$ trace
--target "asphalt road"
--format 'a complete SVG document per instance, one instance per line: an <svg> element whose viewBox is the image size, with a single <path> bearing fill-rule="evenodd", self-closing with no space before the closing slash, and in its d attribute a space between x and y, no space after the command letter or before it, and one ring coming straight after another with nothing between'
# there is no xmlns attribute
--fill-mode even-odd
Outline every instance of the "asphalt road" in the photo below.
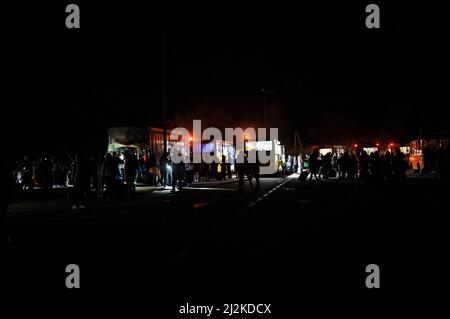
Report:
<svg viewBox="0 0 450 319"><path fill-rule="evenodd" d="M262 178L261 190L251 190L247 184L244 191L238 191L236 182L203 184L172 194L167 190L146 190L133 200L90 201L87 210L70 211L70 202L63 198L35 200L13 204L8 215L8 224L12 242L11 252L7 253L7 277L2 293L11 294L68 295L146 295L159 296L236 297L360 295L401 295L430 296L448 294L448 181L431 178L409 178L401 184L379 186L331 180L300 183L294 175L287 178ZM78 264L81 272L81 289L68 290L65 285L67 264ZM365 285L367 264L378 264L381 274L381 289L369 290Z"/></svg>

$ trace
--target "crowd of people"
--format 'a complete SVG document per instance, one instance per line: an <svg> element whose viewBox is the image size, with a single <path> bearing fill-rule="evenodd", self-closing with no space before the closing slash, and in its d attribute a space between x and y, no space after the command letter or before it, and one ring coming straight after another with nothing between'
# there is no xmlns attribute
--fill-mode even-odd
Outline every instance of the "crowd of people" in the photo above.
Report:
<svg viewBox="0 0 450 319"><path fill-rule="evenodd" d="M175 191L175 187L180 188L180 185L190 185L195 182L202 181L200 180L209 181L211 177L217 180L224 180L232 178L232 165L230 159L223 156L220 162L215 161L209 164L204 162L200 164L186 163L182 162L177 164L173 163L169 154L165 153L159 158L159 165L156 169L160 171L152 177L157 179L154 184L165 186L172 186L172 191Z"/></svg>
<svg viewBox="0 0 450 319"><path fill-rule="evenodd" d="M13 160L10 164L10 168L16 188L27 191L36 188L57 188L72 187L71 196L74 202L73 208L83 208L85 204L85 198L87 194L96 193L99 198L110 197L117 197L122 188L126 196L130 197L134 196L135 188L135 183L139 181L144 182L146 178L142 173L147 170L145 166L146 162L141 155L126 151L119 155L115 153L103 155L88 154L84 152L80 152L73 156L67 152L64 156L55 156L49 157L45 156L33 158L26 156L21 160Z"/></svg>
<svg viewBox="0 0 450 319"><path fill-rule="evenodd" d="M146 154L125 150L120 153L114 152L104 155L81 152L73 156L67 152L62 156L43 156L32 158L26 155L23 159L11 161L10 167L17 189L27 191L37 188L60 188L71 187L70 193L74 203L73 208L84 208L86 194L95 194L99 198L116 198L124 196L131 197L135 196L135 185L139 183L154 186L172 186L172 191L201 180L209 181L209 179L224 180L232 177L231 164L224 156L219 164L215 162L208 164L172 163L169 153L164 153L159 159L152 153Z"/></svg>
<svg viewBox="0 0 450 319"><path fill-rule="evenodd" d="M327 179L331 177L335 177L340 179L354 181L369 181L382 183L383 182L399 181L406 178L406 173L409 168L409 164L406 155L400 151L400 148L395 148L392 153L389 150L383 153L376 151L369 154L364 150L358 152L352 151L336 154L329 152L325 154L321 154L317 148L309 155L302 155L290 157L286 167L293 172L299 172L297 173L307 172L306 178L310 180L317 179Z"/></svg>
<svg viewBox="0 0 450 319"><path fill-rule="evenodd" d="M247 176L252 187L251 179L256 178L256 187L259 188L259 167L250 164L236 165L233 171L230 159L223 156L221 161L208 164L173 163L168 152L157 158L155 154L134 152L130 150L125 150L119 154L114 152L105 155L80 153L73 156L66 152L65 156L44 156L33 158L26 156L21 160L15 160L10 163L10 169L17 188L27 191L36 188L55 188L72 187L70 192L74 209L85 207L85 200L87 195L94 194L101 199L105 198L134 197L136 192L135 185L139 183L155 186L172 187L172 192L202 180L207 181L211 178L218 180L223 180L231 178L233 173L239 178L239 188L242 188L245 176ZM370 154L363 150L345 152L338 154L327 153L322 155L317 148L310 155L287 156L282 172L287 175L294 173L307 173L305 180L336 178L352 181L369 181L381 183L385 182L400 181L406 177L406 171L411 168L405 154L398 147L390 151L382 152L376 151ZM436 152L434 167L441 170L448 165L442 161L443 156ZM433 158L428 153L428 158Z"/></svg>

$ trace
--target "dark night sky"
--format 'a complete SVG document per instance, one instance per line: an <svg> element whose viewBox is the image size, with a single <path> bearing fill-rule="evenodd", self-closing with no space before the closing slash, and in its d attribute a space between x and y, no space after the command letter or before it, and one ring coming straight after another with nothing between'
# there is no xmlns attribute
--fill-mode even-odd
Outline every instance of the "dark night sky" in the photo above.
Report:
<svg viewBox="0 0 450 319"><path fill-rule="evenodd" d="M282 126L286 134L296 127L307 142L314 143L332 120L348 124L348 128L335 124L338 130L348 130L355 134L377 135L381 131L401 131L412 136L421 126L426 134L448 133L448 2L414 4L410 1L391 3L377 2L381 8L381 30L365 29L365 5L371 2L334 2L311 5L266 4L259 2L246 7L225 2L206 6L180 6L174 3L169 9L125 1L121 3L73 1L81 6L81 30L67 30L64 25L66 3L52 4L17 4L7 10L3 28L6 53L6 92L2 105L9 115L2 116L4 128L14 145L28 145L35 148L40 142L48 150L73 143L79 134L90 148L104 143L104 128L116 125L161 125L161 25L162 11L167 15L167 85L169 116L173 124L194 116L216 125L215 118L223 118L223 125L262 124L262 98L257 88L277 89L270 98L272 126Z"/></svg>

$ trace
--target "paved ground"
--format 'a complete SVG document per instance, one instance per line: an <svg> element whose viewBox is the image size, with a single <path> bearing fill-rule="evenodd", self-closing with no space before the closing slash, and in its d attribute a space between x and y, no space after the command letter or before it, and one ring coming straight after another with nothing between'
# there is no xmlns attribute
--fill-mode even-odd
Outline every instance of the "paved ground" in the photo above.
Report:
<svg viewBox="0 0 450 319"><path fill-rule="evenodd" d="M70 203L63 197L52 200L33 200L12 205L8 217L13 246L9 261L8 294L84 294L176 296L224 297L321 295L362 295L373 294L430 296L448 293L448 207L447 182L429 178L410 178L399 185L357 185L337 180L315 181L301 184L294 175L287 178L262 178L261 190L252 190L246 185L245 191L238 191L236 182L201 184L173 194L168 190L143 189L136 200L89 201L88 209L75 213L70 210ZM65 266L72 263L78 264L82 272L82 289L75 292L65 289ZM382 275L382 289L376 292L365 288L365 266L372 263L379 265Z"/></svg>

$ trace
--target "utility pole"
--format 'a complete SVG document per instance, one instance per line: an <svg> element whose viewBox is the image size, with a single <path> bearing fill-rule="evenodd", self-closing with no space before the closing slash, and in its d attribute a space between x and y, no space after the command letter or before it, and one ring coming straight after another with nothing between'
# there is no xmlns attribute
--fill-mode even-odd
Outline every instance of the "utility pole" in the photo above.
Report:
<svg viewBox="0 0 450 319"><path fill-rule="evenodd" d="M263 88L264 89L260 89L260 91L263 95L264 107L264 127L266 131L266 140L267 138L268 118L268 113L267 98L267 94L271 94L275 92L275 90L267 90Z"/></svg>
<svg viewBox="0 0 450 319"><path fill-rule="evenodd" d="M264 103L264 126L267 130L267 117L268 113L267 106L267 93L265 89L260 90L262 91Z"/></svg>
<svg viewBox="0 0 450 319"><path fill-rule="evenodd" d="M162 105L163 125L163 152L166 153L167 151L167 110L166 87L166 19L163 14L162 21L162 48L161 52L162 56L161 58L162 64Z"/></svg>
<svg viewBox="0 0 450 319"><path fill-rule="evenodd" d="M298 145L301 152L303 152L303 147L299 134L297 130L294 130L294 149L296 153L297 149L297 145Z"/></svg>

